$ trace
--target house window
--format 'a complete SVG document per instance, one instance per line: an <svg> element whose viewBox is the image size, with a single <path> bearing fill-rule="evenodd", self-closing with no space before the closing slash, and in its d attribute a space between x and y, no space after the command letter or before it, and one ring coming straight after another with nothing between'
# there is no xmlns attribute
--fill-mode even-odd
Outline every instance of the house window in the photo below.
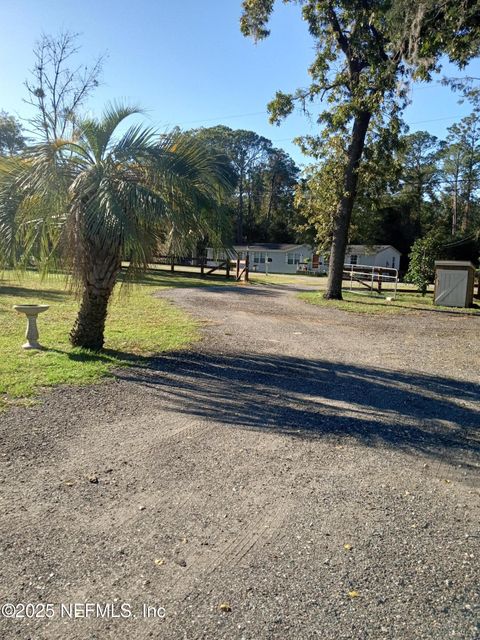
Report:
<svg viewBox="0 0 480 640"><path fill-rule="evenodd" d="M265 262L265 253L254 252L253 256L253 260L254 264L264 264Z"/></svg>
<svg viewBox="0 0 480 640"><path fill-rule="evenodd" d="M350 264L353 265L357 265L358 261L358 255L354 254L351 254L350 257Z"/></svg>
<svg viewBox="0 0 480 640"><path fill-rule="evenodd" d="M297 253L291 254L293 253L289 253L288 255L287 253L287 264L292 265L297 265L301 262L301 258L302 258L301 254Z"/></svg>

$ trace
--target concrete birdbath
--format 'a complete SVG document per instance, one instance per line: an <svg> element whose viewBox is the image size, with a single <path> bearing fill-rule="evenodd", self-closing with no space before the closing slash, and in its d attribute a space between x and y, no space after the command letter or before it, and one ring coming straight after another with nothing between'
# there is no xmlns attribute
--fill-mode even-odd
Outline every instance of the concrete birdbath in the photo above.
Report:
<svg viewBox="0 0 480 640"><path fill-rule="evenodd" d="M26 343L22 345L24 349L42 349L42 347L38 341L39 336L36 319L39 314L48 310L50 306L44 305L26 304L28 305L14 305L13 307L17 312L26 314L27 320Z"/></svg>

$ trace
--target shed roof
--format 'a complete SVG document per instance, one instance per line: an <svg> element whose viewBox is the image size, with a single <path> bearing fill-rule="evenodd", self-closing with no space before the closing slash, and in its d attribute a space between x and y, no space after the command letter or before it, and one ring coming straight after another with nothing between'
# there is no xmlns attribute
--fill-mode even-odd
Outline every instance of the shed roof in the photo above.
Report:
<svg viewBox="0 0 480 640"><path fill-rule="evenodd" d="M453 267L453 268L457 267L461 268L462 267L467 267L475 270L475 266L472 262L468 261L446 260L441 260L439 261L435 261L435 267Z"/></svg>

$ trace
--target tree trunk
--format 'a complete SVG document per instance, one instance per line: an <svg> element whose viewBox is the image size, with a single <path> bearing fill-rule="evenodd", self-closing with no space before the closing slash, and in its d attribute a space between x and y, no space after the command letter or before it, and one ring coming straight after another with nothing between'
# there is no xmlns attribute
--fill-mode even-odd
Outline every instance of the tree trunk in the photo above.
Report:
<svg viewBox="0 0 480 640"><path fill-rule="evenodd" d="M462 219L461 229L464 234L467 231L470 221L471 203L473 187L472 189L473 182L472 175L472 170L471 165L468 170L468 176L466 180L465 198L464 213Z"/></svg>
<svg viewBox="0 0 480 640"><path fill-rule="evenodd" d="M457 231L458 217L458 187L457 176L455 176L455 180L453 193L452 198L452 236L456 236L455 235Z"/></svg>
<svg viewBox="0 0 480 640"><path fill-rule="evenodd" d="M247 210L246 227L246 231L245 235L247 240L247 245L251 238L253 227L252 205L253 193L253 177L247 184L248 191L247 192Z"/></svg>
<svg viewBox="0 0 480 640"><path fill-rule="evenodd" d="M243 202L243 194L244 182L243 167L240 172L239 183L239 208L237 214L236 242L239 244L243 244L243 210L244 206Z"/></svg>
<svg viewBox="0 0 480 640"><path fill-rule="evenodd" d="M366 110L358 114L355 118L352 131L351 140L348 150L347 162L344 173L343 186L343 195L339 203L333 223L333 232L327 288L324 298L342 300L342 280L349 227L357 190L358 176L358 171L364 148L365 140L372 114Z"/></svg>
<svg viewBox="0 0 480 640"><path fill-rule="evenodd" d="M274 201L275 182L276 177L274 172L271 179L270 188L270 190L268 206L267 215L267 222L269 226L270 224L273 207Z"/></svg>
<svg viewBox="0 0 480 640"><path fill-rule="evenodd" d="M121 262L118 256L111 255L103 257L99 256L88 260L84 275L82 300L78 314L70 334L70 340L73 346L98 351L103 348L104 340L104 331L107 314L108 303L121 267Z"/></svg>

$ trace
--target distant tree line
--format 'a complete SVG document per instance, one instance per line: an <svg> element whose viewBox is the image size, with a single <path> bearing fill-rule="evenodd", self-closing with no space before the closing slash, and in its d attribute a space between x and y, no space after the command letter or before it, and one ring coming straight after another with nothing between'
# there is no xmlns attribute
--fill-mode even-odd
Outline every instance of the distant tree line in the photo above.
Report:
<svg viewBox="0 0 480 640"><path fill-rule="evenodd" d="M236 185L235 191L228 204L231 223L230 239L236 243L255 242L294 242L299 236L299 219L294 201L297 182L300 171L288 153L281 149L275 148L270 140L250 130L234 130L225 126L219 125L214 127L195 129L188 132L192 137L203 142L215 153L224 155L230 166Z"/></svg>

